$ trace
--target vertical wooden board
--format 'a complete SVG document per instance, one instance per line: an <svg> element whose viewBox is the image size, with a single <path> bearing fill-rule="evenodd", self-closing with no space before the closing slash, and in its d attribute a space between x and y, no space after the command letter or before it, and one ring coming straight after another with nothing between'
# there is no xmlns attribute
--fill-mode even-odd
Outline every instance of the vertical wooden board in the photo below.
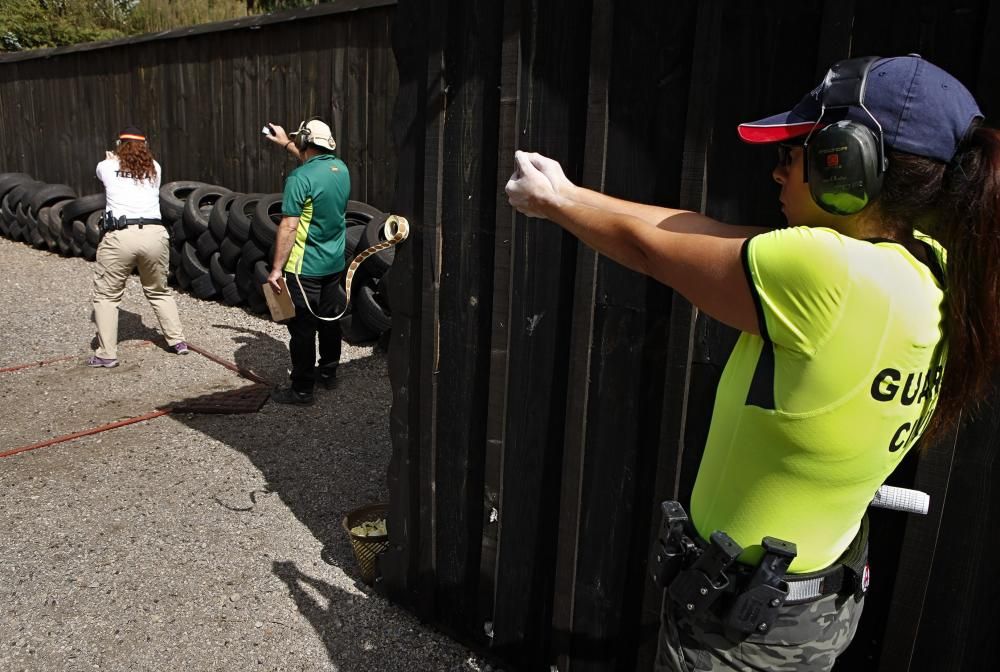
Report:
<svg viewBox="0 0 1000 672"><path fill-rule="evenodd" d="M371 51L371 75L369 79L370 99L368 118L368 143L370 158L370 178L365 197L367 201L382 209L386 209L391 201L392 190L396 181L395 147L392 142L391 125L392 102L398 93L398 77L394 66L388 37L391 24L391 15L389 11L373 16L373 27ZM494 115L496 109L489 109Z"/></svg>
<svg viewBox="0 0 1000 672"><path fill-rule="evenodd" d="M421 315L421 290L425 282L422 247L424 243L419 215L423 212L425 126L424 122L427 98L428 46L425 39L426 4L424 0L404 1L397 9L396 19L407 26L407 30L396 30L393 36L393 51L399 74L401 94L395 102L393 113L393 134L399 148L397 185L393 197L393 210L409 217L413 227L408 242L397 249L390 292L394 312L389 371L393 394L390 416L390 430L393 448L389 471L390 508L389 521L390 546L381 559L384 591L393 599L426 617L430 616L434 600L421 591L424 582L418 575L421 543L419 461L423 419L420 414L420 368L426 364L421 357L422 319L434 319L431 315ZM331 81L333 102L338 107L343 96L341 85L346 64L344 47L334 50Z"/></svg>
<svg viewBox="0 0 1000 672"><path fill-rule="evenodd" d="M553 584L552 629L550 656L560 670L570 670L572 657L582 649L577 640L580 633L574 622L578 595L576 590L582 511L581 503L590 406L592 350L595 344L594 328L598 257L596 252L578 242L576 273L574 282L572 329L569 343L568 394L565 413L565 433L561 477L557 546ZM597 0L592 3L587 115L583 165L579 183L586 188L604 191L609 115L608 106L612 44L613 4L610 0Z"/></svg>
<svg viewBox="0 0 1000 672"><path fill-rule="evenodd" d="M368 132L366 127L368 104L367 95L369 71L369 58L367 52L371 32L369 26L356 22L348 25L348 47L346 57L347 75L345 85L343 146L340 152L352 173L352 191L356 194L367 194L369 163L366 145Z"/></svg>
<svg viewBox="0 0 1000 672"><path fill-rule="evenodd" d="M500 501L508 377L512 240L515 213L504 198L502 183L496 186L496 200L493 264L493 288L490 342L490 364L484 456L482 518L484 522L481 546L478 599L479 613L475 623L489 624L492 634L498 553ZM500 52L497 158L497 176L510 175L514 169L514 154L518 141L518 98L522 68L527 69L520 57L520 42L521 6L519 2L503 2L502 37Z"/></svg>
<svg viewBox="0 0 1000 672"><path fill-rule="evenodd" d="M559 486L568 362L566 348L571 323L576 241L556 227L517 217L512 242L508 377L502 463L503 477L499 511L499 541L494 602L493 645L527 665L538 665L548 658L558 520ZM561 160L570 172L578 174L583 155L583 143L579 141L585 132L590 28L590 12L562 2L538 2L526 7L522 18L521 49L526 65L519 89L519 148L535 149Z"/></svg>
<svg viewBox="0 0 1000 672"><path fill-rule="evenodd" d="M350 52L350 38L349 25L345 22L334 24L330 38L331 48L329 54L329 110L331 127L336 134L338 146L337 152L346 162L347 140L348 81L349 77L348 56ZM352 196L357 200L362 193L358 185L352 184ZM411 78L410 86L415 88L416 84ZM401 66L398 55L395 60L397 65Z"/></svg>
<svg viewBox="0 0 1000 672"><path fill-rule="evenodd" d="M438 513L436 500L438 451L437 435L438 423L438 373L441 355L439 336L441 265L442 173L444 133L446 117L445 51L447 42L445 33L450 7L433 3L426 10L427 61L425 134L424 138L421 228L422 281L420 303L421 319L419 388L422 394L418 401L421 420L419 439L420 449L418 466L419 482L419 524L421 544L417 558L417 570L421 580L420 589L426 597L424 603L427 610L438 615L437 547ZM348 54L352 80L364 78L359 71L367 68L363 58ZM355 127L349 117L363 118L363 108L351 107L358 112L348 114L348 129Z"/></svg>
<svg viewBox="0 0 1000 672"><path fill-rule="evenodd" d="M933 507L943 509L940 531L936 541L931 570L909 670L956 671L989 668L996 656L995 613L1000 591L996 582L994 564L1000 548L996 535L982 532L997 529L1000 515L1000 500L995 494L998 475L996 456L1000 443L1000 400L996 386L979 416L965 423L959 434L946 500L931 501Z"/></svg>
<svg viewBox="0 0 1000 672"><path fill-rule="evenodd" d="M492 313L493 220L496 207L498 98L500 35L499 5L491 0L477 0L454 5L449 13L444 73L449 92L444 130L441 181L450 188L442 189L440 323L440 350L448 355L441 358L437 376L438 388L437 468L436 479L438 611L447 625L486 642L482 628L475 623L482 528L483 468L488 392L490 317Z"/></svg>

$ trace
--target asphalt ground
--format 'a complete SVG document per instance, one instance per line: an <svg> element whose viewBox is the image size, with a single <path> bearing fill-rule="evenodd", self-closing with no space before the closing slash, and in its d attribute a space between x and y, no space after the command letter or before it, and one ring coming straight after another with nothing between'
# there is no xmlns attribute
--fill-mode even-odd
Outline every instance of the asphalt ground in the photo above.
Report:
<svg viewBox="0 0 1000 672"><path fill-rule="evenodd" d="M387 420L391 397L385 356L369 347L346 346L336 390L317 390L314 407L287 407L268 402L256 413L229 414L173 413L0 458L0 670L312 670L494 670L488 662L376 594L363 582L340 518L351 509L388 499L385 476L391 452ZM136 277L130 280L120 315L120 367L94 370L84 365L94 333L89 302L92 264L0 239L0 369L39 361L47 364L0 373L0 453L147 413L185 398L247 386L248 381L197 353L179 357L166 349ZM178 293L177 301L188 341L273 383L285 381L288 364L286 328L236 308Z"/></svg>

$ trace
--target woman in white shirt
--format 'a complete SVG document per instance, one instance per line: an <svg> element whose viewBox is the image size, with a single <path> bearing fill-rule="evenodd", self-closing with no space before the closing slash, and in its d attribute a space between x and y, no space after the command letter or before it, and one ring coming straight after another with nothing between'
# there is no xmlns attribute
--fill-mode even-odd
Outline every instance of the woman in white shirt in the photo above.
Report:
<svg viewBox="0 0 1000 672"><path fill-rule="evenodd" d="M97 164L96 175L103 183L106 194L106 211L102 227L103 235L97 250L92 299L99 347L87 361L88 366L110 368L118 366L117 343L118 309L129 276L137 266L144 293L155 313L169 348L177 354L187 354L188 350L175 302L167 284L170 251L168 229L162 224L159 206L160 167L151 154L144 132L135 127L128 127L120 133L114 152L107 152L106 159Z"/></svg>

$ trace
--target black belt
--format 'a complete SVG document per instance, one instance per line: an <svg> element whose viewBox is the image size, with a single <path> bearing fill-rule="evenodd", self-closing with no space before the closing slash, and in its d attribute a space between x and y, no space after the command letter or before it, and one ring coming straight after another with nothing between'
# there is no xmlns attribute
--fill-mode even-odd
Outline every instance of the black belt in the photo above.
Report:
<svg viewBox="0 0 1000 672"><path fill-rule="evenodd" d="M110 212L106 212L102 221L101 228L101 232L108 232L122 230L130 226L137 226L141 229L145 225L162 225L162 219L144 218L127 218L123 216L119 217L113 217Z"/></svg>
<svg viewBox="0 0 1000 672"><path fill-rule="evenodd" d="M807 603L832 594L851 593L859 596L867 590L868 584L867 558L868 550L868 521L867 516L862 519L861 527L849 546L837 560L827 568L809 573L787 574L783 577L788 586L788 594L783 605L789 606ZM738 562L732 565L729 570L735 575L735 592L739 592L743 584L748 580L755 568Z"/></svg>

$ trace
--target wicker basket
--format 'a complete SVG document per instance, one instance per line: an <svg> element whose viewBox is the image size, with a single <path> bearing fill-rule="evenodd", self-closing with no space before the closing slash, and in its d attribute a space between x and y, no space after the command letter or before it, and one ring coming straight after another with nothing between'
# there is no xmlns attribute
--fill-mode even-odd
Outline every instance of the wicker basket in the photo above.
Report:
<svg viewBox="0 0 1000 672"><path fill-rule="evenodd" d="M376 556L388 548L388 535L360 536L351 532L351 528L364 522L387 518L388 505L384 503L377 503L358 508L346 514L342 520L342 524L350 539L353 551L360 568L362 579L365 583L371 585L374 581L376 574Z"/></svg>

